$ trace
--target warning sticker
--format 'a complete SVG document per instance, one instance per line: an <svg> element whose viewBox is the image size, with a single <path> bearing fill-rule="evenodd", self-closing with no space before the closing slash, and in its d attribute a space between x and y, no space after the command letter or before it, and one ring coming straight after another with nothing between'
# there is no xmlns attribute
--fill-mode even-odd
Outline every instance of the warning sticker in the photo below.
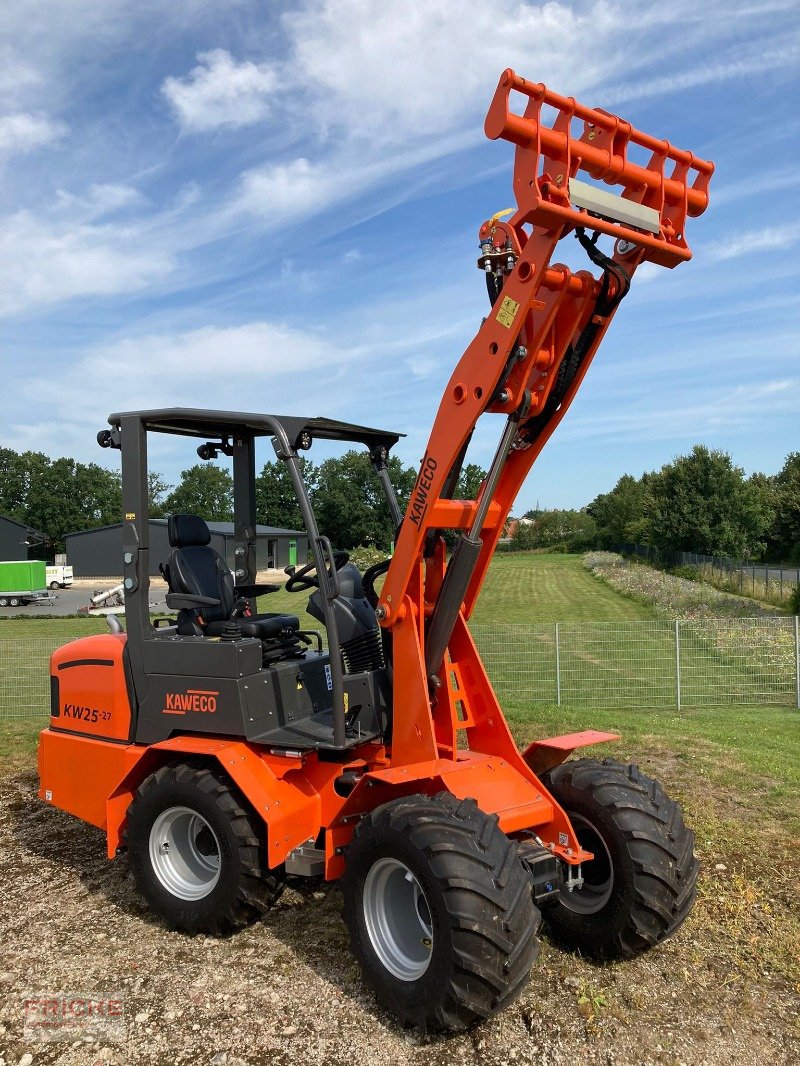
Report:
<svg viewBox="0 0 800 1066"><path fill-rule="evenodd" d="M125 517L126 521L131 521L135 520L136 516L135 512L126 512Z"/></svg>
<svg viewBox="0 0 800 1066"><path fill-rule="evenodd" d="M519 303L507 295L503 300L500 309L497 314L496 318L505 328L511 328L520 306Z"/></svg>

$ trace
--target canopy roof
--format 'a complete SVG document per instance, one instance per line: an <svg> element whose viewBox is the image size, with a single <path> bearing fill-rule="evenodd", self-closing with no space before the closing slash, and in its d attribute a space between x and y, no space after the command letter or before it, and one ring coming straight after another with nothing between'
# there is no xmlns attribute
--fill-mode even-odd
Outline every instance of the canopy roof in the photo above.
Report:
<svg viewBox="0 0 800 1066"><path fill-rule="evenodd" d="M159 432L210 439L237 436L269 436L285 434L290 444L295 447L301 435L306 431L313 438L361 443L368 447L382 446L389 450L404 434L357 425L322 417L283 416L279 415L183 408L168 408L114 413L109 416L109 424L118 427L124 418L138 418L148 431Z"/></svg>

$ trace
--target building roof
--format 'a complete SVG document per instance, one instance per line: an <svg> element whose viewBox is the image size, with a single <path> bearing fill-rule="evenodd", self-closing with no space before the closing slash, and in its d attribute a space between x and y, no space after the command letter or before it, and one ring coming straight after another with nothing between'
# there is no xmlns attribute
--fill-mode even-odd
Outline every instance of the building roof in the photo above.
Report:
<svg viewBox="0 0 800 1066"><path fill-rule="evenodd" d="M295 530L258 524L255 529L258 536L307 536L306 530ZM212 521L206 523L210 531L231 537L235 531L234 522L216 522ZM122 528L122 523L115 523L107 525L94 527L65 534L66 538L90 533L94 533L104 530L114 530ZM161 526L167 526L167 519L156 518L149 520L150 524L155 524Z"/></svg>
<svg viewBox="0 0 800 1066"><path fill-rule="evenodd" d="M259 524L256 524L256 531L258 535L266 535L270 536L279 535L306 536L305 530L295 530ZM206 523L209 529L213 532L217 532L226 535L233 535L235 531L235 527L233 522L216 522L212 521ZM166 519L151 519L151 521L164 525L168 524Z"/></svg>
<svg viewBox="0 0 800 1066"><path fill-rule="evenodd" d="M18 527L39 540L46 541L50 539L48 535L27 524L0 514L0 522L4 522Z"/></svg>

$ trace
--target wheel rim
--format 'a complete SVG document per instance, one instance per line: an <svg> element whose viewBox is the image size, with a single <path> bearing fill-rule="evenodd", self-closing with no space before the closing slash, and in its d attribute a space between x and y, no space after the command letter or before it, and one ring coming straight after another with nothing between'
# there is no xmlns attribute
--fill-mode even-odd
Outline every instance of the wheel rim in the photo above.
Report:
<svg viewBox="0 0 800 1066"><path fill-rule="evenodd" d="M366 928L373 948L383 966L398 979L409 982L419 979L428 969L432 955L433 937L431 910L424 892L416 878L401 861L391 858L383 858L374 863L367 875L364 886L363 905Z"/></svg>
<svg viewBox="0 0 800 1066"><path fill-rule="evenodd" d="M157 817L150 831L149 854L152 867L161 885L178 898L190 901L205 898L213 889L219 880L221 864L219 843L216 835L207 821L195 811L187 807L174 807L166 810Z"/></svg>
<svg viewBox="0 0 800 1066"><path fill-rule="evenodd" d="M612 894L614 883L613 863L607 846L601 834L593 824L581 815L570 813L569 817L581 848L594 854L595 858L583 865L581 871L584 881L583 886L570 892L565 889L561 890L560 897L562 904L567 910L584 915L597 913L607 904Z"/></svg>

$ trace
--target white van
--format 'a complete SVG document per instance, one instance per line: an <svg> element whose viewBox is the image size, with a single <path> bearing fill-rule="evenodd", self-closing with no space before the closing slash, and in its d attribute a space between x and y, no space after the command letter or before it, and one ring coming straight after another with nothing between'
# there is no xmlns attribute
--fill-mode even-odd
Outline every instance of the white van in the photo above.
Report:
<svg viewBox="0 0 800 1066"><path fill-rule="evenodd" d="M46 578L48 587L52 590L59 588L64 589L70 587L73 583L73 567L61 565L48 565L46 568Z"/></svg>

